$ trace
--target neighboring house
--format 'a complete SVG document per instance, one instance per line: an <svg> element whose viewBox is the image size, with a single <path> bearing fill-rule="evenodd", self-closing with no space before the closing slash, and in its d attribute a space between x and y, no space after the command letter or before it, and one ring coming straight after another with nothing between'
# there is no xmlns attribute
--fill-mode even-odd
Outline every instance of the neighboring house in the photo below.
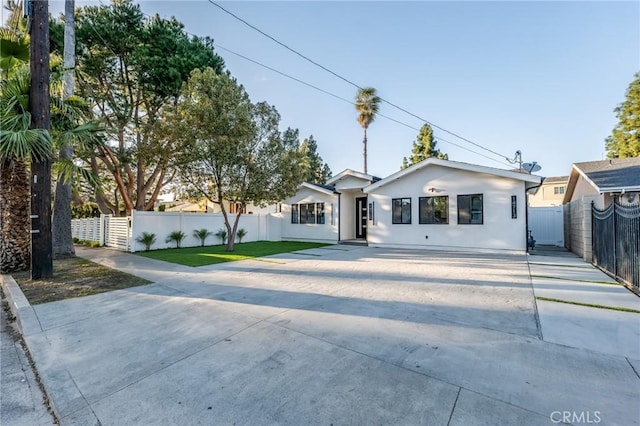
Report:
<svg viewBox="0 0 640 426"><path fill-rule="evenodd" d="M505 250L522 252L526 250L526 191L540 184L541 177L532 175L458 162L430 158L383 179L346 169L323 185L303 184L296 195L283 203L282 238L336 242L358 241L372 246L474 250Z"/></svg>
<svg viewBox="0 0 640 426"><path fill-rule="evenodd" d="M180 212L211 213L221 213L221 208L219 204L218 204L205 199L197 202L192 202L185 200L181 200L170 202L163 202L158 205L165 205L165 212ZM262 214L275 213L278 211L279 205L269 205L262 207L251 204L247 204L241 213L246 214ZM227 212L233 214L238 213L241 208L240 203L231 203L227 201L224 201L225 208Z"/></svg>
<svg viewBox="0 0 640 426"><path fill-rule="evenodd" d="M622 202L629 203L638 202L640 191L640 156L631 158L623 158L577 163L573 165L563 200L563 204L587 197L592 197L597 206L602 208L611 204L614 197L619 197Z"/></svg>
<svg viewBox="0 0 640 426"><path fill-rule="evenodd" d="M528 202L530 207L541 207L558 206L562 205L569 176L563 176L561 177L546 177L540 186L529 191L527 195Z"/></svg>
<svg viewBox="0 0 640 426"><path fill-rule="evenodd" d="M640 203L640 158L634 157L577 163L573 165L563 200L564 206L564 234L565 247L582 257L585 261L592 262L592 215L591 202L599 209L605 208L613 203L614 197L624 204Z"/></svg>

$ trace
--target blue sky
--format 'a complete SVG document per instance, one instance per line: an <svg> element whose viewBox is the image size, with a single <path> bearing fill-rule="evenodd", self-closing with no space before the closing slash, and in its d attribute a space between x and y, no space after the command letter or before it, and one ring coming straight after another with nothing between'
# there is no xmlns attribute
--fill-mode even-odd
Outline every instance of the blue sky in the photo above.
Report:
<svg viewBox="0 0 640 426"><path fill-rule="evenodd" d="M616 123L614 108L624 100L626 89L640 67L640 2L345 2L339 1L305 2L238 2L220 2L221 5L277 39L359 85L376 87L380 96L425 119L510 158L518 148L527 162L536 161L542 165L541 176L567 175L573 162L603 159L604 140ZM362 170L362 131L353 106L220 50L228 69L243 84L254 101L266 101L276 106L282 117L281 126L300 128L301 139L313 133L322 156L336 174L346 168ZM210 36L220 45L347 99L354 99L356 88L307 62L205 1L142 1L143 12L177 17L191 33ZM369 127L369 172L383 177L398 170L404 156L409 154L417 131L380 117ZM506 161L435 128L435 136L492 157L496 162L442 141L437 145L454 160L507 169ZM383 102L380 112L418 129L423 123ZM64 8L61 1L51 1L51 11L56 14Z"/></svg>

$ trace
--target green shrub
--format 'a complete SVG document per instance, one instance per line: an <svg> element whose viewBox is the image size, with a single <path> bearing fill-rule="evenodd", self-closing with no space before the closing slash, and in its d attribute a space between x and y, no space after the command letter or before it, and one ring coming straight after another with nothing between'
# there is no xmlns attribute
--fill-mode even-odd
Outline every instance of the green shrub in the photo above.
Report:
<svg viewBox="0 0 640 426"><path fill-rule="evenodd" d="M201 240L201 246L204 246L206 238L212 235L213 235L213 233L204 228L202 229L193 231L193 236Z"/></svg>
<svg viewBox="0 0 640 426"><path fill-rule="evenodd" d="M227 231L224 229L219 229L215 235L221 240L222 244L225 244L228 236Z"/></svg>
<svg viewBox="0 0 640 426"><path fill-rule="evenodd" d="M152 233L143 232L140 236L136 238L136 241L144 245L145 247L145 251L149 251L151 247L156 241L156 234Z"/></svg>
<svg viewBox="0 0 640 426"><path fill-rule="evenodd" d="M242 228L238 230L236 234L238 238L240 244L241 242L242 244L242 239L247 235L247 231L243 228Z"/></svg>
<svg viewBox="0 0 640 426"><path fill-rule="evenodd" d="M158 206L158 211L163 212L166 210L166 205L162 204Z"/></svg>
<svg viewBox="0 0 640 426"><path fill-rule="evenodd" d="M181 243L186 236L185 232L179 231L172 231L166 239L165 242L169 243L170 242L175 242L176 244L176 248L180 248Z"/></svg>

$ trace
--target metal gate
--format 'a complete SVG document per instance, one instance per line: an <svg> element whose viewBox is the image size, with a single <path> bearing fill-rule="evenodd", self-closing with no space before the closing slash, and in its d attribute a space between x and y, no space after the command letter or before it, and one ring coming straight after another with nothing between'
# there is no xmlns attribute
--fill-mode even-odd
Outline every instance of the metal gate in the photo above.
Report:
<svg viewBox="0 0 640 426"><path fill-rule="evenodd" d="M533 237L536 241L536 244L547 245L552 245L564 247L564 218L562 206L552 206L550 207L529 207L528 225Z"/></svg>
<svg viewBox="0 0 640 426"><path fill-rule="evenodd" d="M592 240L593 264L607 271L617 279L633 286L637 292L640 288L640 205L626 206L615 201L610 206L603 210L598 210L592 202Z"/></svg>

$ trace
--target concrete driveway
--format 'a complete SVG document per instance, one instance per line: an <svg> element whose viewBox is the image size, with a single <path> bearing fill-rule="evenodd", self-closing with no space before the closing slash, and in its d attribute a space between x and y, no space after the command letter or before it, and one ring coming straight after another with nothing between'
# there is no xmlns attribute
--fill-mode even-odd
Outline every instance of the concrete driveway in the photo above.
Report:
<svg viewBox="0 0 640 426"><path fill-rule="evenodd" d="M211 424L247 425L292 424L404 424L409 425L552 424L559 420L576 423L577 417L565 417L568 412L606 424L639 425L640 378L632 366L640 364L636 359L543 341L526 257L388 250L363 247L333 246L326 248L201 268L189 268L106 250L81 250L78 254L153 280L156 284L34 307L41 327L26 338L64 425Z"/></svg>

